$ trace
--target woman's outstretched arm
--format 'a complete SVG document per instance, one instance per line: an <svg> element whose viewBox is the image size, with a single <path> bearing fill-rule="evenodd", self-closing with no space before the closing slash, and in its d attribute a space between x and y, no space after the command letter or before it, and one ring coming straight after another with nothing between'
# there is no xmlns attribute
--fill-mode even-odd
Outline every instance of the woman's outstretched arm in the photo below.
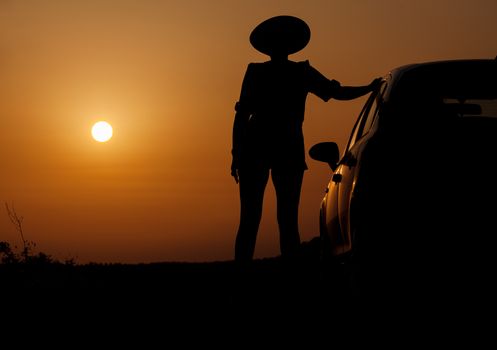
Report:
<svg viewBox="0 0 497 350"><path fill-rule="evenodd" d="M380 86L382 79L380 78L375 78L369 85L363 86L340 86L340 88L336 89L335 94L334 92L333 98L337 100L350 100L358 98L365 95L370 92L374 91Z"/></svg>

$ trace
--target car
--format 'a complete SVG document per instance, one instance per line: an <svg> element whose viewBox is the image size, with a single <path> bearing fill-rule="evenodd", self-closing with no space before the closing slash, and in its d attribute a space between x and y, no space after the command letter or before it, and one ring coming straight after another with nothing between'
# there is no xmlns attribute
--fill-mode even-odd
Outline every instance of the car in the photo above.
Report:
<svg viewBox="0 0 497 350"><path fill-rule="evenodd" d="M332 171L319 212L319 222L323 261L344 265L357 292L390 288L448 290L459 285L480 285L486 279L482 276L494 275L497 222L497 59L463 59L415 63L398 67L385 74L380 88L370 94L354 124L347 144L341 155L335 142L324 142L313 145L309 150L309 157L328 164Z"/></svg>

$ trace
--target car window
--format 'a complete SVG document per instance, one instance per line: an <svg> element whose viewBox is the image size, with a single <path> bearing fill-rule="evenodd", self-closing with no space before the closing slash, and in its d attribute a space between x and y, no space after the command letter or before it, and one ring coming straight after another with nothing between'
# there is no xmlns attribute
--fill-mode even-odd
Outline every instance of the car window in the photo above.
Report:
<svg viewBox="0 0 497 350"><path fill-rule="evenodd" d="M378 92L371 94L364 106L358 119L354 127L348 144L347 149L350 149L355 143L359 139L368 132L372 125L378 111L378 105L381 100L381 97L386 88L386 83L381 86L379 94Z"/></svg>
<svg viewBox="0 0 497 350"><path fill-rule="evenodd" d="M364 122L364 121L367 116L376 94L372 94L368 99L363 108L355 124L353 129L347 146L347 150L348 150L353 147L355 143L360 137L360 131Z"/></svg>
<svg viewBox="0 0 497 350"><path fill-rule="evenodd" d="M382 100L383 93L386 89L386 84L384 83L381 87L379 93L375 94L364 118L363 117L362 125L360 125L358 132L358 138L360 138L369 132L378 113L379 106Z"/></svg>
<svg viewBox="0 0 497 350"><path fill-rule="evenodd" d="M378 107L379 96L376 96L372 102L368 111L368 112L363 119L363 122L359 129L358 136L359 138L366 134L369 130L376 116Z"/></svg>
<svg viewBox="0 0 497 350"><path fill-rule="evenodd" d="M354 126L347 146L347 150L353 147L357 138L358 132L360 128L361 122L363 118L364 114L361 113L360 117L356 122Z"/></svg>
<svg viewBox="0 0 497 350"><path fill-rule="evenodd" d="M497 118L497 99L492 99L488 98L482 99L478 99L474 98L470 99L443 98L443 105L445 112L455 115L463 117L482 117Z"/></svg>

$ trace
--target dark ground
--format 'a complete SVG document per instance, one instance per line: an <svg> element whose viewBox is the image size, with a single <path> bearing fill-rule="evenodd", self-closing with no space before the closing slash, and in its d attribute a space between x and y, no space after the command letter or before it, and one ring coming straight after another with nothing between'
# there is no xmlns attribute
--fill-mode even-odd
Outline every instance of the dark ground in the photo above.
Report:
<svg viewBox="0 0 497 350"><path fill-rule="evenodd" d="M292 265L284 264L279 257L253 261L253 265L241 270L232 261L201 263L107 264L70 265L54 264L34 266L12 265L0 265L1 293L4 304L2 308L2 320L15 328L32 332L47 327L58 333L67 334L82 340L100 337L123 340L143 336L164 340L178 338L185 344L202 342L216 344L235 338L249 342L269 338L281 344L304 339L309 348L322 347L309 344L335 344L339 342L362 341L367 334L381 340L391 340L392 335L421 338L445 335L445 330L463 329L465 335L476 323L481 333L486 334L486 326L480 326L481 320L494 316L492 309L487 300L478 300L474 294L465 299L465 293L453 293L446 289L437 289L430 281L419 284L412 289L399 289L394 279L382 286L381 292L370 288L366 294L357 293L351 287L346 265L340 264L324 265L319 258L319 248L315 241L304 245L304 257L299 264Z"/></svg>
<svg viewBox="0 0 497 350"><path fill-rule="evenodd" d="M179 262L171 262L140 264L93 264L77 265L55 263L37 264L10 264L0 265L0 274L2 282L1 293L17 298L25 296L27 300L40 297L51 299L55 302L75 298L72 304L84 304L85 299L93 304L111 305L125 300L127 307L141 309L145 306L167 310L176 313L203 311L229 313L245 308L251 312L270 312L290 308L290 304L299 305L306 305L306 308L313 309L321 306L326 286L330 285L329 278L339 276L336 272L326 274L320 261L318 247L313 243L304 246L304 256L298 263L290 264L283 263L279 257L255 260L251 265L242 268L231 261L197 263ZM344 286L341 282L333 281L338 285Z"/></svg>
<svg viewBox="0 0 497 350"><path fill-rule="evenodd" d="M4 320L12 318L11 325L30 330L49 325L54 330L72 333L77 328L76 338L92 337L103 332L107 334L109 328L119 329L119 340L125 335L133 336L152 333L151 337L176 337L187 332L188 336L181 336L181 341L194 343L215 336L214 343L227 340L226 336L250 340L272 338L280 343L312 334L314 338L330 325L329 320L337 320L347 305L344 279L338 268L334 271L324 269L319 258L318 245L305 243L303 259L297 264L285 264L279 257L255 260L252 265L241 269L232 261L197 263L179 263L171 262L144 264L95 264L77 265L51 264L34 266L12 265L0 265L1 289Z"/></svg>

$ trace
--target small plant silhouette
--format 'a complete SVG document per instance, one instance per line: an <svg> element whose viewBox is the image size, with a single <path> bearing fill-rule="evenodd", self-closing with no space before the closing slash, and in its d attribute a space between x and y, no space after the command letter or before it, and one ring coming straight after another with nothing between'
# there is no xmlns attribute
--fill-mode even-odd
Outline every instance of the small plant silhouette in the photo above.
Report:
<svg viewBox="0 0 497 350"><path fill-rule="evenodd" d="M22 249L20 253L15 252L16 247L12 248L9 243L4 241L0 242L0 262L4 264L32 263L43 264L55 262L51 256L41 252L35 254L34 250L36 246L35 242L27 240L24 234L23 225L24 217L18 214L13 204L9 205L6 201L5 206L9 219L21 237L22 243Z"/></svg>
<svg viewBox="0 0 497 350"><path fill-rule="evenodd" d="M19 262L19 258L11 248L9 243L1 240L0 245L0 258L1 256L0 262L3 264L14 264Z"/></svg>

